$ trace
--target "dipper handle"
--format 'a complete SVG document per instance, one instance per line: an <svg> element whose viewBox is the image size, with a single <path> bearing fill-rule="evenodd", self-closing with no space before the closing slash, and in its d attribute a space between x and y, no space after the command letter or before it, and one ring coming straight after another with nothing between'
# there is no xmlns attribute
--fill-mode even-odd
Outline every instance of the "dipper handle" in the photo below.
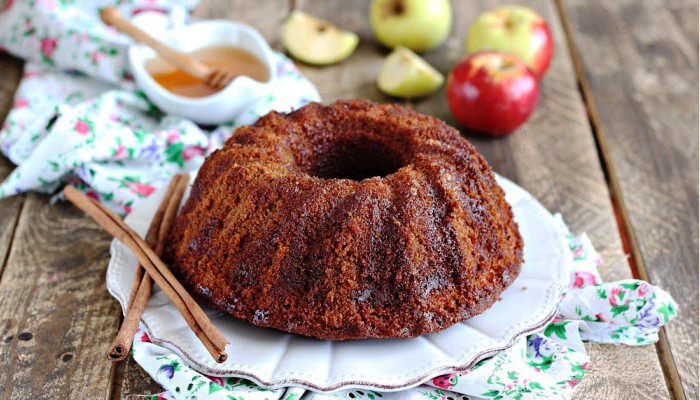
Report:
<svg viewBox="0 0 700 400"><path fill-rule="evenodd" d="M209 82L209 78L213 71L211 68L197 60L159 41L123 17L117 8L113 7L104 7L100 13L100 18L106 25L115 27L116 29L137 41L147 45L163 58L178 68L198 79L205 82Z"/></svg>

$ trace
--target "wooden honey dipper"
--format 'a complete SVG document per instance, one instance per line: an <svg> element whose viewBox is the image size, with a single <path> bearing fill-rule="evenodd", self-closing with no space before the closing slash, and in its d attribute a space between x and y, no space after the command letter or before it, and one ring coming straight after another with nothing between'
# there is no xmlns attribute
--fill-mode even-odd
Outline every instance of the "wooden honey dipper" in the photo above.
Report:
<svg viewBox="0 0 700 400"><path fill-rule="evenodd" d="M220 90L230 83L237 75L233 72L211 67L159 41L123 17L117 8L113 7L105 7L100 13L100 18L106 25L114 27L131 38L148 46L163 58L183 71L192 76L198 79L215 89Z"/></svg>

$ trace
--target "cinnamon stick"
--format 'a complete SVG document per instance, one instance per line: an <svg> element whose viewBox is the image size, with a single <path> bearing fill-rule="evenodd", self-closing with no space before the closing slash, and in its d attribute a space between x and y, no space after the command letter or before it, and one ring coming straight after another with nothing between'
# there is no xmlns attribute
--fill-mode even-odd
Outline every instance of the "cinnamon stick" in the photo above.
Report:
<svg viewBox="0 0 700 400"><path fill-rule="evenodd" d="M141 280L136 287L137 291L130 308L128 309L119 331L111 345L106 357L111 361L115 362L123 360L126 358L133 342L134 336L138 328L138 324L150 298L152 289L153 282L149 275L141 273Z"/></svg>
<svg viewBox="0 0 700 400"><path fill-rule="evenodd" d="M153 217L145 238L146 243L152 248L156 248L161 239L160 233L166 210L173 197L174 192L180 178L180 174L174 175L166 189L164 196L157 210ZM136 269L134 282L127 307L127 310L131 309L137 293L143 277L144 270L142 265L138 264ZM160 256L163 254L157 251L155 252Z"/></svg>
<svg viewBox="0 0 700 400"><path fill-rule="evenodd" d="M125 317L119 330L107 353L107 357L112 361L120 361L126 358L133 342L134 335L151 294L153 280L144 271L143 265L138 263ZM176 213L166 215L169 208L177 209L189 179L188 175L176 174L170 181L163 198L156 212L153 217L146 236L145 241L151 248L155 248L157 256L162 256L166 232L162 234L164 228L169 231Z"/></svg>
<svg viewBox="0 0 700 400"><path fill-rule="evenodd" d="M188 324L217 362L224 362L227 357L224 349L228 341L216 328L207 317L199 306L177 280L168 268L148 246L143 239L110 210L86 196L70 185L64 189L65 197L82 210L111 235L123 242L136 256L153 280L158 284L169 299L178 309Z"/></svg>

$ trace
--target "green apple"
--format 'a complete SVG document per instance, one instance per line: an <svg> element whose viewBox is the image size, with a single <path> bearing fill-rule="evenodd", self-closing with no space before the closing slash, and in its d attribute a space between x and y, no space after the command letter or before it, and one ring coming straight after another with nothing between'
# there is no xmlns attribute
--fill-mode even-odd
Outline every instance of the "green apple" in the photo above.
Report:
<svg viewBox="0 0 700 400"><path fill-rule="evenodd" d="M451 6L448 0L373 0L370 7L370 21L372 29L379 42L390 48L403 46L417 52L425 51L440 45L446 38L450 31L452 20L452 13Z"/></svg>
<svg viewBox="0 0 700 400"><path fill-rule="evenodd" d="M423 59L408 49L403 47L397 47L393 52L388 55L384 62L377 80L378 87L383 92L391 96L403 98L414 98L426 96L432 93L440 87L444 81L443 75L435 69Z"/></svg>
<svg viewBox="0 0 700 400"><path fill-rule="evenodd" d="M539 79L543 76L551 60L553 49L553 41L548 25L544 19L532 10L519 6L506 6L481 14L473 24L468 31L465 44L467 55L486 50L494 50L514 54L520 57L535 75Z"/></svg>
<svg viewBox="0 0 700 400"><path fill-rule="evenodd" d="M285 48L294 58L306 63L316 65L327 65L342 61L350 56L356 48L359 42L359 36L352 32L342 30L328 22L306 14L298 10L294 10L290 14L284 24L282 32L282 41Z"/></svg>

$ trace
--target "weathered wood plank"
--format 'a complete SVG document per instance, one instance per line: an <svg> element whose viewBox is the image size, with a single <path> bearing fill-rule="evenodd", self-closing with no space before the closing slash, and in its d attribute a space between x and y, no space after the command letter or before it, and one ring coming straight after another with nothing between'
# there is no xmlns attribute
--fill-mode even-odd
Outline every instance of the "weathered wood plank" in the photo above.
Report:
<svg viewBox="0 0 700 400"><path fill-rule="evenodd" d="M12 105L13 96L16 90L22 71L23 61L5 54L0 54L0 71L3 71L3 76L0 80L0 121L4 121ZM8 254L12 237L16 226L17 218L21 209L24 198L24 196L16 196L11 198L0 200L0 276L1 276ZM0 155L0 180L4 179L11 171L15 167L4 156Z"/></svg>
<svg viewBox="0 0 700 400"><path fill-rule="evenodd" d="M31 195L27 207L23 207L27 194L0 200L0 275L7 264L9 269L0 286L0 296L5 307L0 305L0 320L2 324L0 362L4 373L0 373L0 398L25 398L28 393L43 393L37 398L70 397L78 398L95 393L107 393L111 365L103 362L102 356L107 340L111 339L119 313L115 310L103 311L112 307L103 283L100 287L104 275L100 270L106 263L105 259L91 267L91 280L84 281L85 268L76 267L77 276L67 275L59 270L37 275L42 266L24 264L29 261L26 255L16 255L26 251L45 252L50 249L44 246L46 242L40 235L54 235L49 228L36 235L27 233L27 224L32 225L41 221L35 213L48 212L49 204L44 196ZM22 73L23 61L2 52L0 56L0 69L3 73L0 83L0 121L4 120L9 110ZM74 281L63 286L69 293L79 291L83 285L101 288L100 300L95 303L88 293L79 295L83 303L73 309L74 296L63 294L59 286L45 292L42 287L65 279ZM109 238L103 235L95 236L88 234L83 237L88 246L105 251ZM62 226L66 231L61 253L72 254L71 246L76 244L67 238L74 237L68 226ZM3 156L0 156L0 179L4 179L15 166ZM54 258L49 250L40 260L63 269L62 261ZM32 339L18 343L17 334L32 332ZM46 218L56 222L55 212L65 218L65 213L55 209ZM56 336L56 327L65 331L65 337ZM23 274L17 275L16 268L28 268ZM90 242L91 238L101 240L102 246ZM23 279L30 275L37 279L33 281ZM34 297L42 290L48 295ZM28 376L31 378L23 383L20 378ZM10 258L10 244L14 255ZM35 303L28 303L30 296ZM27 313L31 313L32 319L28 318ZM93 376L95 370L101 373ZM52 306L47 308L42 302ZM29 381L37 382L30 386ZM19 253L14 252L19 247Z"/></svg>
<svg viewBox="0 0 700 400"><path fill-rule="evenodd" d="M526 2L548 20L555 40L555 55L549 70L542 83L542 95L536 111L531 120L512 136L500 140L482 139L466 132L466 136L486 155L494 169L515 180L539 199L550 210L561 213L575 232L588 232L606 262L601 271L606 281L631 277L623 251L609 199L610 195L603 176L583 103L579 94L564 35L556 10L550 2ZM668 393L653 347L633 348L612 346L588 345L592 360L591 369L576 393L576 398L666 398ZM482 1L468 9L460 2L464 8L456 13L470 16L457 26L459 32L451 34L451 40L457 39L453 53L461 52L466 29L480 11L508 2L498 1ZM436 106L435 101L426 105L426 111L453 123L443 96L438 96ZM454 60L446 59L447 64L440 70L448 69ZM637 369L638 364L647 365L647 369Z"/></svg>
<svg viewBox="0 0 700 400"><path fill-rule="evenodd" d="M47 196L30 194L20 217L12 246L0 286L0 320L2 324L0 350L0 399L47 398L105 398L109 387L110 370L111 366L104 355L107 346L115 332L120 313L118 305L106 292L104 274L109 255L108 251L109 237L72 205L65 203L49 206Z"/></svg>
<svg viewBox="0 0 700 400"><path fill-rule="evenodd" d="M114 390L111 397L113 399L132 399L138 395L155 394L163 391L162 387L148 375L148 373L130 356L119 364L123 364L119 371L114 383Z"/></svg>
<svg viewBox="0 0 700 400"><path fill-rule="evenodd" d="M672 387L678 397L698 398L698 93L698 17L697 2L690 1L662 2L612 2L575 0L561 3L570 22L572 33L592 102L591 106L615 197L622 202L623 217L630 235L633 260L642 276L665 288L679 301L681 312L680 317L665 329L673 360L666 366L670 382L674 384L676 367L683 387ZM665 360L668 356L665 343L660 343L659 350Z"/></svg>
<svg viewBox="0 0 700 400"><path fill-rule="evenodd" d="M630 274L610 203L610 195L599 162L584 105L580 97L561 25L554 6L546 0L527 3L546 17L552 26L556 42L555 58L542 86L542 97L536 113L525 126L511 137L495 140L482 138L467 132L463 132L489 160L495 170L516 181L540 199L550 210L561 212L574 231L587 231L607 262L602 272L607 280L628 278ZM375 79L386 51L376 44L367 21L368 2L322 2L296 1L300 8L358 33L362 42L351 58L338 65L321 68L299 65L301 71L316 84L326 103L340 98L359 97L382 102L393 100L382 95L375 86ZM615 398L667 398L668 394L654 347L633 348L621 346L587 345L592 357L592 367L574 397L584 399ZM287 11L287 1L263 2L255 9L247 7L243 1L203 1L194 14L201 18L229 18L245 22L259 29L275 48L281 49L279 37L280 28ZM479 1L475 2L453 2L455 19L450 37L443 46L425 54L426 58L445 75L463 53L463 40L467 28L480 12L511 1ZM434 115L455 124L447 108L443 90L435 95L411 104L419 111ZM136 367L127 366L124 379L138 382L142 374ZM122 395L152 393L152 388L141 389L124 384Z"/></svg>

